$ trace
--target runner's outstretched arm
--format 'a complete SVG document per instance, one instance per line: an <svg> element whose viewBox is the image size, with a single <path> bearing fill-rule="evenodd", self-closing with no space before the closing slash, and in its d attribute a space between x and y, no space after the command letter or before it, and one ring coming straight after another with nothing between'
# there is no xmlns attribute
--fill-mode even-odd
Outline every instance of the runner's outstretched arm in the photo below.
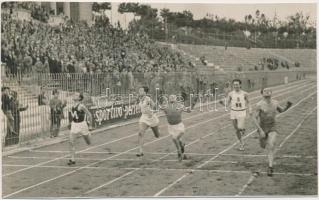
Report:
<svg viewBox="0 0 319 200"><path fill-rule="evenodd" d="M285 108L281 107L278 103L277 107L277 111L280 113L287 111L292 105L292 102L288 101L286 104Z"/></svg>

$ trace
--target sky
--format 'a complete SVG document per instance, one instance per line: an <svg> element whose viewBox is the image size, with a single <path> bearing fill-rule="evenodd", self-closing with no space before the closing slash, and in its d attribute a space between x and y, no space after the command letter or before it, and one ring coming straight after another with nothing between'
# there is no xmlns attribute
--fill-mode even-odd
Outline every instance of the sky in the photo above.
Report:
<svg viewBox="0 0 319 200"><path fill-rule="evenodd" d="M190 10L193 14L195 19L199 19L205 17L206 14L209 13L222 17L231 18L236 20L243 21L245 15L250 14L255 15L256 9L263 13L269 18L273 18L276 14L279 19L284 20L289 16L301 11L304 15L309 15L312 21L315 21L316 17L316 4L151 4L152 7L160 9L167 8L171 11L177 11Z"/></svg>
<svg viewBox="0 0 319 200"><path fill-rule="evenodd" d="M231 0L200 0L196 1L192 0L176 0L172 1L166 0L128 0L131 1L137 1L141 4L147 4L151 5L151 7L160 9L167 8L171 11L179 12L178 11L188 10L192 12L194 16L194 19L200 19L206 16L207 12L221 17L230 18L234 19L238 21L244 21L244 16L248 14L252 14L254 16L257 9L261 11L260 12L265 14L267 18L271 19L275 16L275 12L279 20L286 20L288 16L295 14L297 12L303 12L304 15L309 15L312 23L316 23L317 13L317 6L315 0L278 0L280 1L272 0L259 0L256 5L257 0L241 0L237 1ZM112 1L123 2L119 0L114 0Z"/></svg>

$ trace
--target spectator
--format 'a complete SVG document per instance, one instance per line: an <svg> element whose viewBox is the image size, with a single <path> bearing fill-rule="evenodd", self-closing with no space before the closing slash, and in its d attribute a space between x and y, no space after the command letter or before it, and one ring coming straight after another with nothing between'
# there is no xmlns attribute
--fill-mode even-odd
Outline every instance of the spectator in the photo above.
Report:
<svg viewBox="0 0 319 200"><path fill-rule="evenodd" d="M21 21L9 18L4 18L2 28L3 32L2 36L5 43L2 43L2 49L4 53L1 60L6 62L12 72L18 71L14 68L20 68L24 71L29 71L31 65L37 63L37 56L44 65L45 72L49 71L52 73L59 73L63 71L62 64L63 57L71 58L71 66L69 66L69 72L74 72L74 68L82 68L82 63L87 62L87 71L91 73L110 71L110 66L117 65L119 72L131 65L131 72L170 71L191 69L191 64L183 64L187 63L181 55L168 47L163 48L149 39L144 33L137 34L131 31L125 32L118 27L114 27L109 24L102 27L99 23L90 27L86 24L80 23L74 23L69 21L58 29L42 23L37 23L25 21ZM153 61L152 65L145 67L145 63L147 63L151 60ZM103 68L98 70L98 63L103 63ZM76 73L81 70L75 69ZM107 59L104 55L108 55Z"/></svg>
<svg viewBox="0 0 319 200"><path fill-rule="evenodd" d="M20 117L20 112L28 109L28 105L24 106L20 105L17 97L17 93L16 91L12 91L12 95L11 108L13 116L14 121L13 132L15 133L11 139L7 138L11 141L7 141L9 142L8 145L13 144L17 144L19 143L20 125L21 120Z"/></svg>
<svg viewBox="0 0 319 200"><path fill-rule="evenodd" d="M45 61L43 67L43 72L45 73L49 73L50 72L48 59L46 56Z"/></svg>
<svg viewBox="0 0 319 200"><path fill-rule="evenodd" d="M43 87L40 88L40 93L38 97L38 104L39 106L46 105L48 104L48 100L46 95L45 94L45 89L44 91Z"/></svg>
<svg viewBox="0 0 319 200"><path fill-rule="evenodd" d="M53 93L53 99L51 99L49 104L50 106L50 114L51 123L50 132L50 137L56 137L58 136L61 125L61 119L64 119L63 110L66 105L66 100L63 104L62 101L58 98L59 96L59 92L55 89L54 88L52 95Z"/></svg>
<svg viewBox="0 0 319 200"><path fill-rule="evenodd" d="M131 70L132 70L130 66L128 69L127 75L128 79L128 85L129 91L133 91L134 89L134 78L133 74Z"/></svg>
<svg viewBox="0 0 319 200"><path fill-rule="evenodd" d="M2 110L6 118L7 124L7 133L5 137L6 145L7 145L8 138L12 138L12 135L17 135L14 131L14 119L13 117L11 105L12 97L10 93L10 88L8 87L2 87L1 92L2 90Z"/></svg>
<svg viewBox="0 0 319 200"><path fill-rule="evenodd" d="M38 56L36 59L36 62L34 66L34 70L32 70L33 72L42 73L44 72L44 66L40 60L40 59Z"/></svg>
<svg viewBox="0 0 319 200"><path fill-rule="evenodd" d="M23 59L22 70L23 73L31 73L32 65L32 59L30 55L26 55Z"/></svg>
<svg viewBox="0 0 319 200"><path fill-rule="evenodd" d="M40 93L38 97L38 101L39 109L41 117L41 125L42 133L44 133L47 129L47 128L50 123L49 116L48 117L49 109L50 111L48 104L49 106L49 101L47 96L43 87L40 88Z"/></svg>

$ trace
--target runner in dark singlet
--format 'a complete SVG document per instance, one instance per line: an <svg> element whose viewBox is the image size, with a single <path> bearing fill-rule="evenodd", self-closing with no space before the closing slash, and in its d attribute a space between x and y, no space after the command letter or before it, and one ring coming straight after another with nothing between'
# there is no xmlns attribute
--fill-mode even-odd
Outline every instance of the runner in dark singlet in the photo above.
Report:
<svg viewBox="0 0 319 200"><path fill-rule="evenodd" d="M84 97L81 93L79 96L74 99L75 102L75 106L73 106L70 113L69 114L69 120L71 123L71 128L69 138L69 147L71 157L67 165L71 165L75 164L75 142L76 134L81 134L88 145L92 144L91 143L90 135L89 130L92 129L92 125L93 121L91 114L84 104L83 105L82 101ZM87 125L88 121L89 121L89 123L90 127Z"/></svg>
<svg viewBox="0 0 319 200"><path fill-rule="evenodd" d="M254 121L258 129L259 134L260 138L260 144L262 148L266 148L267 146L269 166L268 171L268 176L272 176L273 172L273 164L275 149L276 135L277 137L278 132L276 128L276 116L277 112L283 113L291 107L292 103L288 101L285 108L282 108L276 100L271 99L272 92L271 89L266 88L261 91L264 99L257 103L256 111Z"/></svg>

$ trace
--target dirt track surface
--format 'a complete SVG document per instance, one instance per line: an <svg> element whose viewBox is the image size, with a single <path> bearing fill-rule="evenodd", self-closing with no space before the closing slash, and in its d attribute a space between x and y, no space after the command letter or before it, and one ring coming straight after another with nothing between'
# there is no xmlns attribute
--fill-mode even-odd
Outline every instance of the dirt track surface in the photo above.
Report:
<svg viewBox="0 0 319 200"><path fill-rule="evenodd" d="M145 156L141 158L136 158L138 124L129 125L93 135L92 139L93 145L88 147L80 137L77 141L77 163L72 168L66 165L68 158L68 143L66 142L19 153L9 156L3 157L3 198L60 197L119 197L164 196L232 196L236 195L249 196L278 195L317 195L317 105L316 82L312 80L307 80L274 87L273 97L284 105L288 99L295 104L289 111L278 116L277 120L279 124L277 141L278 151L276 155L274 168L276 173L271 177L266 176L267 164L266 150L261 149L253 123L248 119L246 123L246 133L245 138L246 148L244 152L238 151L238 143L228 114L220 105L217 111L208 112L206 107L203 112L196 110L189 114L185 113L183 117L187 133L182 138L187 143L186 151L188 159L178 163L174 145L167 133L166 119L161 117L160 124L161 137L157 140L149 130L145 138ZM249 94L250 100L254 106L261 98L257 90ZM254 176L254 172L260 172L260 176Z"/></svg>

